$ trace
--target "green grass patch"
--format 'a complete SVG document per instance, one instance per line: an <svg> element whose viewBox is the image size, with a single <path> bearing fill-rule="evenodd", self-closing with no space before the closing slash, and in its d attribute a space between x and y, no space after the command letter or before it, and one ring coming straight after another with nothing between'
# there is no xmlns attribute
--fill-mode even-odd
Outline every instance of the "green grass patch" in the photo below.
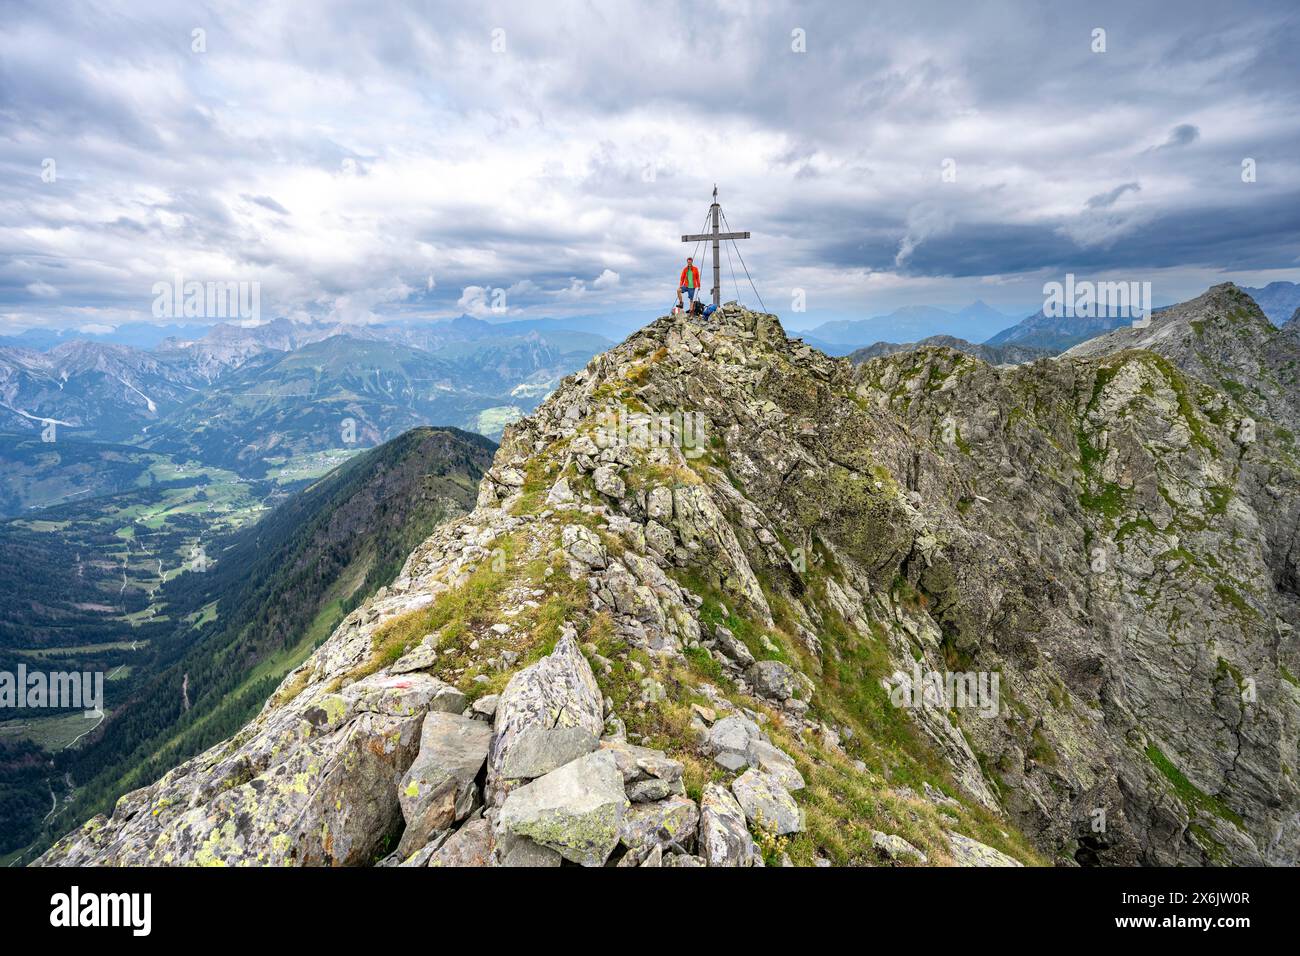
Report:
<svg viewBox="0 0 1300 956"><path fill-rule="evenodd" d="M1233 823L1244 830L1244 822L1240 815L1230 809L1217 798L1206 793L1195 786L1160 749L1154 742L1146 748L1145 755L1170 783L1175 794L1186 807L1205 811Z"/></svg>

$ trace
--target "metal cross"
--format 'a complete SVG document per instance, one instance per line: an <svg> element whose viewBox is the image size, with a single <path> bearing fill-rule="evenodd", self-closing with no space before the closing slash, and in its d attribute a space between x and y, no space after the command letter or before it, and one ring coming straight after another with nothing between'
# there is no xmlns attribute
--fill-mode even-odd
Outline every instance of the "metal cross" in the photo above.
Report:
<svg viewBox="0 0 1300 956"><path fill-rule="evenodd" d="M682 242L712 241L713 279L712 296L714 306L720 305L720 271L719 250L720 240L750 239L750 232L719 232L720 206L717 200L717 188L716 183L713 190L713 202L710 209L712 231L708 233L682 236Z"/></svg>

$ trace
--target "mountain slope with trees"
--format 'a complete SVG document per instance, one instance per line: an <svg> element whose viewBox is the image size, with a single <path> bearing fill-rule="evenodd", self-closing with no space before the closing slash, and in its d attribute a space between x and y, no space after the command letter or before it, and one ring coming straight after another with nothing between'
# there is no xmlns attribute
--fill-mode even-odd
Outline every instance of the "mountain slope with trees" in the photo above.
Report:
<svg viewBox="0 0 1300 956"><path fill-rule="evenodd" d="M421 427L357 456L214 548L206 571L181 575L164 586L162 595L178 625L154 627L152 646L136 660L132 679L109 697L109 717L77 748L59 753L38 779L42 815L49 810L46 777L59 789L66 773L76 786L46 827L49 834L93 809L106 809L125 790L151 780L184 759L234 732L254 715L281 679L315 648L354 606L392 582L407 554L441 522L469 510L496 445L486 438L454 429ZM5 820L11 850L29 841L36 820ZM28 764L31 755L23 752L13 757Z"/></svg>

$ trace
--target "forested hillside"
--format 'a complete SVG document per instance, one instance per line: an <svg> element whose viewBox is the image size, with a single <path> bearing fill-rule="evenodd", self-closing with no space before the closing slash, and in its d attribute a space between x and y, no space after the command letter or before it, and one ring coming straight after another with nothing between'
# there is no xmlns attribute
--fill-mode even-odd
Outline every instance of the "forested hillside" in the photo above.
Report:
<svg viewBox="0 0 1300 956"><path fill-rule="evenodd" d="M163 585L160 596L170 612L168 621L148 625L152 643L140 648L130 689L108 694L108 718L77 748L48 756L14 743L3 752L8 791L0 795L4 853L23 847L44 832L55 836L72 820L106 808L125 790L151 781L179 762L231 733L253 716L283 676L310 653L350 609L393 579L406 555L443 519L471 508L480 476L490 464L494 442L459 430L421 427L354 458L280 506L256 524L235 533L207 555L212 560L204 573L185 573ZM50 810L51 792L73 785L42 830L38 814ZM77 654L77 666L94 666L93 654Z"/></svg>

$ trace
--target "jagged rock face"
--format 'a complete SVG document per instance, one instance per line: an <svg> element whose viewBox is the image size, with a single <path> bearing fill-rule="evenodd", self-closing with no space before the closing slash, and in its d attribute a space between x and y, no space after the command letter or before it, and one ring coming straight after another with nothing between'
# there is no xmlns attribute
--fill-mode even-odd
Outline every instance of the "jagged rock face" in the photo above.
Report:
<svg viewBox="0 0 1300 956"><path fill-rule="evenodd" d="M399 799L405 823L399 854L406 857L426 845L433 835L468 817L474 808L477 792L475 781L484 765L493 734L491 726L480 720L455 714L428 712L423 719L420 748L415 760L404 776L399 789Z"/></svg>
<svg viewBox="0 0 1300 956"><path fill-rule="evenodd" d="M411 556L396 583L356 610L237 738L184 765L53 847L42 863L374 863L400 839L402 865L762 865L787 847L805 863L844 853L817 795L860 781L886 781L904 757L866 747L871 734L891 735L924 753L913 766L962 796L881 787L872 799L930 827L904 838L862 826L872 861L1014 863L1014 858L949 829L979 813L1004 835L1022 830L1049 860L1112 863L1295 862L1300 831L1295 783L1297 704L1297 465L1268 431L1242 442L1236 408L1149 350L999 369L942 347L889 355L857 367L787 339L777 319L727 304L707 323L664 317L568 379L532 416L508 428L472 515L443 525ZM491 723L485 772L474 777L476 743L437 813L409 807L430 833L403 839L401 788L421 752L422 722L432 710ZM933 676L971 678L951 700Z"/></svg>
<svg viewBox="0 0 1300 956"><path fill-rule="evenodd" d="M1298 501L1295 463L1274 441L1238 442L1241 413L1149 352L999 370L944 349L882 358L857 370L787 340L773 317L726 309L715 327L664 319L598 359L538 412L507 434L497 462L521 464L567 438L572 424L597 414L608 382L633 380L632 396L648 410L698 412L727 469L694 468L704 479L674 488L674 500L710 501L676 526L669 558L713 573L713 581L762 619L770 615L766 593L787 594L804 639L814 649L827 609L807 595L794 558L824 550L839 571L827 582L825 602L862 632L886 620L899 670L907 672L919 654L929 672L949 670L944 658L1000 676L1003 703L996 718L961 715L959 729L930 707L916 715L971 796L1004 809L1050 852L1086 861L1172 863L1293 861L1296 853L1296 714L1294 641ZM663 495L656 489L620 506L648 527ZM578 471L619 463L624 447L573 457ZM907 607L892 586L899 577L918 592L925 607ZM480 501L504 499L512 490L489 474ZM697 511L735 535L693 533Z"/></svg>
<svg viewBox="0 0 1300 956"><path fill-rule="evenodd" d="M1203 295L1153 315L1149 327L1123 328L1073 347L1066 356L1087 357L1111 354L1129 348L1148 349L1166 357L1184 372L1224 393L1224 398L1259 419L1270 419L1291 432L1300 429L1300 341L1294 334L1294 320L1280 329L1274 326L1251 297L1230 282L1212 288Z"/></svg>
<svg viewBox="0 0 1300 956"><path fill-rule="evenodd" d="M538 778L596 749L604 724L602 699L590 667L571 637L565 636L546 660L515 675L502 693L496 707L494 736L488 763L488 786L496 796L504 796L513 785Z"/></svg>
<svg viewBox="0 0 1300 956"><path fill-rule="evenodd" d="M1093 361L1071 358L1008 371L995 370L944 351L927 351L867 365L863 393L930 440L917 459L897 461L943 546L914 574L946 641L981 669L996 669L1013 703L1011 720L963 722L963 729L998 783L1001 804L1027 829L1073 851L1080 861L1163 863L1295 863L1297 850L1295 639L1297 526L1300 492L1294 460L1283 442L1243 439L1243 411L1152 352L1091 349ZM1093 832L1087 818L1105 810L1106 832Z"/></svg>
<svg viewBox="0 0 1300 956"><path fill-rule="evenodd" d="M973 356L993 365L1012 364L1024 364L1054 355L1058 350L1017 344L998 345L978 344L950 335L934 335L913 343L902 343L878 342L870 346L853 351L847 357L857 365L875 358L906 351L912 351L920 347L944 347Z"/></svg>

